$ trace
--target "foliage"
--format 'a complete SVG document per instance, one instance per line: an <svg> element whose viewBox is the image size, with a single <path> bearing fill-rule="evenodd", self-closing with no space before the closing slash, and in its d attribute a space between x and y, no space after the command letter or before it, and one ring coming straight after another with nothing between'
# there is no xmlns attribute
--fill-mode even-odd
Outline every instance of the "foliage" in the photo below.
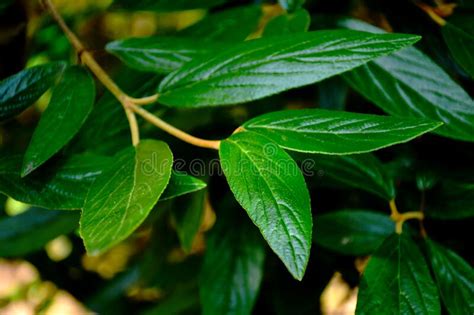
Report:
<svg viewBox="0 0 474 315"><path fill-rule="evenodd" d="M436 7L417 1L384 5L365 0L337 7L329 1L309 1L141 0L116 0L104 11L95 8L63 17L51 0L44 0L44 13L39 19L27 65L0 81L0 192L11 202L21 202L34 207L13 217L6 206L0 217L0 256L29 259L43 272L42 248L63 234L74 242L74 251L67 263L84 274L88 261L104 261L123 247L121 272L110 280L94 278L98 292L78 288L90 285L62 273L59 279L92 310L102 313L187 314L310 314L320 307L315 300L337 269L352 286L358 286L356 314L466 314L474 312L474 275L466 246L474 212L474 146L474 102L472 96L474 32L472 26L473 8L461 0L457 7L439 0ZM154 29L118 38L109 35L71 31L67 25L86 24L108 16L153 18ZM92 51L82 38L103 42L108 57ZM370 255L366 266L357 272L353 265L356 258ZM51 47L65 41L65 35L75 53ZM14 4L0 5L0 14ZM284 282L298 288L290 293ZM411 13L405 19L397 10ZM46 41L51 48L39 47Z"/></svg>

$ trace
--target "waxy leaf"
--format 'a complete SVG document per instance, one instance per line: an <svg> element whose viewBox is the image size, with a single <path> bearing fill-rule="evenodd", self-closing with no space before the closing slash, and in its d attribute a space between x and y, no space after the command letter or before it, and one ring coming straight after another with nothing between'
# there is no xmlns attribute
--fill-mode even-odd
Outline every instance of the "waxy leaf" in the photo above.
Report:
<svg viewBox="0 0 474 315"><path fill-rule="evenodd" d="M162 81L158 89L160 95L159 102L174 107L195 107L215 105L227 105L252 101L290 89L314 83L357 67L373 59L393 52L410 45L418 40L419 36L398 34L371 34L353 31L336 30L312 32L265 38L248 41L212 55L196 58L168 76Z"/></svg>
<svg viewBox="0 0 474 315"><path fill-rule="evenodd" d="M95 88L94 81L86 69L79 66L73 66L66 69L58 85L54 88L51 100L47 108L42 115L38 125L36 128L24 157L22 172L22 176L26 176L45 162L55 154L72 139L79 130L92 110L95 98Z"/></svg>
<svg viewBox="0 0 474 315"><path fill-rule="evenodd" d="M162 201L174 198L204 189L207 185L206 183L192 176L182 173L176 172L172 172L171 177L167 186L160 198L160 201Z"/></svg>
<svg viewBox="0 0 474 315"><path fill-rule="evenodd" d="M470 182L458 182L447 180L427 192L425 213L427 217L438 219L443 219L447 220L452 219L462 219L472 217L474 217L474 183Z"/></svg>
<svg viewBox="0 0 474 315"><path fill-rule="evenodd" d="M310 26L311 18L309 14L306 10L300 9L293 13L288 14L284 14L276 17L269 21L266 26L263 33L263 37L275 36L279 36L297 33L306 32Z"/></svg>
<svg viewBox="0 0 474 315"><path fill-rule="evenodd" d="M146 218L164 190L170 178L173 156L165 142L150 140L142 140L137 147L131 147L122 151L115 157L114 162L91 186L83 209L81 220L81 234L88 253L96 254L107 249L128 237Z"/></svg>
<svg viewBox="0 0 474 315"><path fill-rule="evenodd" d="M450 138L468 141L474 141L474 102L471 97L438 66L429 58L416 48L411 47L388 56L377 59L344 75L344 77L353 88L386 112L394 116L407 117L420 117L444 122L443 126L434 132ZM383 32L382 30L356 20L345 20L341 24L346 27L361 30L377 33Z"/></svg>
<svg viewBox="0 0 474 315"><path fill-rule="evenodd" d="M210 8L226 2L226 0L160 0L114 0L112 7L113 9L134 10L140 10L167 11L174 11L187 10L201 8Z"/></svg>
<svg viewBox="0 0 474 315"><path fill-rule="evenodd" d="M110 164L110 158L99 156L85 154L62 158L52 161L36 172L25 178L20 177L20 172L23 156L7 156L0 158L0 191L16 200L33 205L50 209L82 209L89 188L92 183Z"/></svg>
<svg viewBox="0 0 474 315"><path fill-rule="evenodd" d="M13 117L20 113L32 104L52 86L61 75L67 64L60 62L56 63L50 63L26 69L14 75L7 78L0 82L0 121Z"/></svg>
<svg viewBox="0 0 474 315"><path fill-rule="evenodd" d="M234 219L223 223L224 217L218 219L216 228L212 231L207 243L207 247L200 276L200 292L202 307L202 314L207 315L217 314L224 315L236 314L243 315L250 315L256 300L263 276L263 266L265 255L265 247L256 229L248 223L240 221L236 224Z"/></svg>
<svg viewBox="0 0 474 315"><path fill-rule="evenodd" d="M474 61L472 55L474 48L474 35L463 29L451 23L447 23L446 25L442 27L442 34L445 41L451 53L459 65L474 79Z"/></svg>
<svg viewBox="0 0 474 315"><path fill-rule="evenodd" d="M61 235L70 233L78 227L79 217L79 212L68 212L53 210L49 210L37 208L32 208L23 213L12 217L8 217L0 219L0 257L12 257L24 255L42 248L47 242Z"/></svg>
<svg viewBox="0 0 474 315"><path fill-rule="evenodd" d="M362 154L338 156L319 155L311 154L297 155L305 174L312 176L318 175L318 182L324 186L329 179L329 184L336 184L343 187L347 186L352 188L359 189L372 193L388 201L394 198L396 194L394 185L394 181L384 168L383 164L373 155L368 153Z"/></svg>
<svg viewBox="0 0 474 315"><path fill-rule="evenodd" d="M282 261L293 276L300 281L303 277L310 253L312 228L312 221L309 194L303 176L292 158L275 143L269 139L254 132L240 132L223 141L220 146L219 153L223 170L232 191L236 199L247 212L252 220L259 229L269 245Z"/></svg>
<svg viewBox="0 0 474 315"><path fill-rule="evenodd" d="M440 306L437 288L430 274L427 264L415 242L407 235L394 234L387 238L370 259L362 277L359 289L356 314L431 314L436 315L440 314Z"/></svg>
<svg viewBox="0 0 474 315"><path fill-rule="evenodd" d="M195 57L201 56L225 49L232 46L234 42L244 40L256 27L262 10L257 6L251 5L223 11L219 13L212 14L201 21L181 31L175 37L157 36L123 39L107 44L106 49L118 57L130 67L139 70L167 74L178 69Z"/></svg>
<svg viewBox="0 0 474 315"><path fill-rule="evenodd" d="M395 225L388 215L366 210L352 209L345 209L334 212L327 213L316 217L313 238L314 242L324 247L342 254L351 255L368 255L373 253L384 241L389 236L395 231Z"/></svg>
<svg viewBox="0 0 474 315"><path fill-rule="evenodd" d="M307 109L305 110L292 110L273 112L252 119L243 125L246 130L255 131L270 138L286 149L300 152L330 154L349 154L369 152L396 144L406 142L415 138L440 126L441 123L420 119L399 118L393 117L325 110L319 109Z"/></svg>
<svg viewBox="0 0 474 315"><path fill-rule="evenodd" d="M428 239L427 238L426 243L428 250L428 254L439 290L442 299L450 315L474 314L474 270L470 265L454 252Z"/></svg>
<svg viewBox="0 0 474 315"><path fill-rule="evenodd" d="M127 65L132 68L139 70L167 74L181 67L195 57L200 56L227 48L228 44L216 42L207 42L195 37L191 38L179 37L151 36L153 37L131 38L115 41L107 44L106 49L121 59Z"/></svg>
<svg viewBox="0 0 474 315"><path fill-rule="evenodd" d="M209 42L218 42L222 41L226 42L230 45L234 42L242 41L248 37L252 31L256 29L262 13L261 7L257 5L251 5L247 6L241 6L208 15L204 19L193 25L182 30L177 34L195 38L202 42L205 42L212 47Z"/></svg>
<svg viewBox="0 0 474 315"><path fill-rule="evenodd" d="M204 213L204 199L205 195L204 191L199 191L192 194L176 199L173 203L172 216L176 225L176 230L183 250L188 253L190 252L196 235L199 231Z"/></svg>

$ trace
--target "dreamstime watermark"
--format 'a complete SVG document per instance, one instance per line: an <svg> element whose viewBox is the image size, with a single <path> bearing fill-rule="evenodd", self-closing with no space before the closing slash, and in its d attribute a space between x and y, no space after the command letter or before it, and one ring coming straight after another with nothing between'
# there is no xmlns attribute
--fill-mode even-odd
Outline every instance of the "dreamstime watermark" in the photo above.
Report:
<svg viewBox="0 0 474 315"><path fill-rule="evenodd" d="M324 176L324 171L317 169L315 160L310 158L304 159L296 163L279 149L275 144L270 143L264 146L262 150L249 152L242 151L240 155L236 155L226 160L221 160L217 158L206 160L198 158L187 160L179 158L173 161L173 169L177 172L198 177L230 175L236 175L251 174L256 176L263 175L270 173L274 175L282 177L289 176L294 176L300 173L308 177L316 176L320 177ZM169 167L170 161L160 157L158 153L153 153L149 159L141 161L140 167L143 174L149 176L158 175L164 173Z"/></svg>

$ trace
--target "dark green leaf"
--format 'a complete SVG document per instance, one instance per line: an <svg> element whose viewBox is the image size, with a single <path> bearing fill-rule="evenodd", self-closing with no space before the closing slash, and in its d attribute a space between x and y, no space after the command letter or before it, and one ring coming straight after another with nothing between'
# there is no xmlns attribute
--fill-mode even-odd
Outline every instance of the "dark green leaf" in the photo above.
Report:
<svg viewBox="0 0 474 315"><path fill-rule="evenodd" d="M7 78L0 82L0 121L10 118L17 115L31 105L54 84L61 75L67 64L60 62L56 63L50 63L26 69L12 76Z"/></svg>
<svg viewBox="0 0 474 315"><path fill-rule="evenodd" d="M460 219L472 217L474 216L474 183L454 182L456 181L446 180L438 186L427 192L425 214L429 217L439 219Z"/></svg>
<svg viewBox="0 0 474 315"><path fill-rule="evenodd" d="M387 238L370 259L362 278L359 289L356 314L431 314L436 315L440 314L440 307L438 294L436 286L432 279L426 262L414 241L406 235L394 234Z"/></svg>
<svg viewBox="0 0 474 315"><path fill-rule="evenodd" d="M458 255L452 251L428 239L426 241L428 251L428 255L432 265L432 269L438 286L441 297L450 315L474 314L474 272L472 267Z"/></svg>
<svg viewBox="0 0 474 315"><path fill-rule="evenodd" d="M234 42L242 41L248 37L257 27L259 19L262 14L261 6L253 5L248 6L240 6L235 8L224 10L220 12L212 14L208 16L199 22L183 30L177 34L196 38L200 42L222 41L231 43ZM211 50L208 48L209 51L214 53L215 51ZM192 46L188 48L193 48Z"/></svg>
<svg viewBox="0 0 474 315"><path fill-rule="evenodd" d="M354 89L388 113L392 115L403 117L420 117L444 122L443 126L435 131L439 134L456 139L468 141L474 141L474 103L471 97L438 66L425 55L415 48L410 47L389 56L379 58L372 62L356 69L344 75L344 77ZM377 33L383 32L382 30L356 20L345 20L340 24L349 28Z"/></svg>
<svg viewBox="0 0 474 315"><path fill-rule="evenodd" d="M65 145L70 141L79 130L92 110L95 98L95 90L94 81L86 69L79 66L73 66L66 69L58 85L54 88L51 100L46 110L42 115L38 125L36 128L24 157L22 172L22 176L26 176L45 162L55 154Z"/></svg>
<svg viewBox="0 0 474 315"><path fill-rule="evenodd" d="M317 244L342 254L351 255L368 255L373 253L384 241L389 236L395 231L395 225L388 215L365 210L353 209L347 209L316 216L314 223L315 225L314 232L314 240Z"/></svg>
<svg viewBox="0 0 474 315"><path fill-rule="evenodd" d="M314 83L357 67L373 59L390 53L412 44L418 40L419 36L396 34L370 34L361 32L336 30L338 31L321 31L295 34L279 37L262 38L245 42L213 55L196 58L168 76L162 81L158 89L160 96L159 101L164 104L177 107L194 107L216 105L227 105L251 101L294 88Z"/></svg>
<svg viewBox="0 0 474 315"><path fill-rule="evenodd" d="M63 234L66 234L78 227L79 216L79 212L69 212L32 208L23 213L12 217L8 217L0 219L0 257L8 257L24 255L42 248L47 242Z"/></svg>
<svg viewBox="0 0 474 315"><path fill-rule="evenodd" d="M81 220L81 235L88 252L94 254L104 251L127 237L144 221L164 190L170 178L173 156L165 142L151 140L142 140L136 148L132 147L124 150L115 157L114 162L108 169L97 178L90 188L83 210Z"/></svg>
<svg viewBox="0 0 474 315"><path fill-rule="evenodd" d="M181 244L185 252L190 252L196 235L199 231L201 224L204 211L204 199L205 195L204 191L199 191L175 200L173 206L172 213L176 226L177 233Z"/></svg>
<svg viewBox="0 0 474 315"><path fill-rule="evenodd" d="M310 25L311 18L308 12L304 9L300 9L293 13L280 15L274 18L268 22L264 30L263 35L265 37L276 36L280 36L303 32L307 32Z"/></svg>
<svg viewBox="0 0 474 315"><path fill-rule="evenodd" d="M286 149L300 152L330 154L349 154L369 152L392 145L409 141L440 126L440 123L422 119L413 119L344 112L340 111L337 112L319 109L308 109L304 110L292 110L273 112L259 116L247 122L243 126L246 130L255 131L270 138Z"/></svg>
<svg viewBox="0 0 474 315"><path fill-rule="evenodd" d="M390 200L394 198L396 194L393 179L389 175L380 161L373 154L359 154L355 155L336 156L318 155L306 155L298 157L301 161L305 173L312 173L316 172L322 184L328 179L338 185L347 186L354 188L363 190L374 194L386 200Z"/></svg>
<svg viewBox="0 0 474 315"><path fill-rule="evenodd" d="M303 277L310 254L312 227L312 221L309 194L303 177L296 164L289 155L276 144L269 139L254 132L240 132L223 141L220 146L219 153L223 170L231 189L237 200L247 212L252 220L258 227L273 251L278 255L292 275L300 281Z"/></svg>
<svg viewBox="0 0 474 315"><path fill-rule="evenodd" d="M207 247L201 272L200 295L204 315L212 315L216 314L223 315L237 314L242 315L250 315L258 293L263 276L263 266L265 255L265 247L255 227L243 221L236 222L232 220L223 221L229 218L223 217L218 219L218 223L208 240Z"/></svg>
<svg viewBox="0 0 474 315"><path fill-rule="evenodd" d="M301 8L305 1L306 0L278 0L279 4L286 10L291 11L289 12L294 11Z"/></svg>
<svg viewBox="0 0 474 315"><path fill-rule="evenodd" d="M474 48L474 35L462 29L451 23L447 23L446 25L442 27L442 31L443 37L451 53L459 65L474 79L474 61L472 55Z"/></svg>
<svg viewBox="0 0 474 315"><path fill-rule="evenodd" d="M323 109L334 110L344 110L348 93L348 84L339 76L324 80L318 84L319 98L319 107Z"/></svg>
<svg viewBox="0 0 474 315"><path fill-rule="evenodd" d="M156 306L150 309L145 311L142 315L180 315L188 311L192 310L197 314L200 306L199 295L196 287L184 288L180 287L168 295L162 300L159 301Z"/></svg>
<svg viewBox="0 0 474 315"><path fill-rule="evenodd" d="M167 74L181 67L193 58L224 49L228 44L216 42L208 42L204 41L199 38L152 36L153 37L131 38L115 41L107 44L106 49L121 59L127 65L132 68L143 71L149 71L158 73Z"/></svg>
<svg viewBox="0 0 474 315"><path fill-rule="evenodd" d="M177 172L172 172L170 180L165 190L161 196L159 201L162 201L174 198L204 189L207 185L206 183L192 176Z"/></svg>
<svg viewBox="0 0 474 315"><path fill-rule="evenodd" d="M110 158L92 155L75 155L70 157L58 159L50 162L36 172L25 178L21 178L20 173L23 157L21 156L7 156L0 158L0 191L5 194L19 201L38 206L51 209L81 209L84 203L89 188L92 183L110 163Z"/></svg>
<svg viewBox="0 0 474 315"><path fill-rule="evenodd" d="M210 8L226 2L226 0L139 0L141 1L133 0L113 0L112 8L116 9L127 10L142 10L165 11L176 11L193 9L202 8Z"/></svg>

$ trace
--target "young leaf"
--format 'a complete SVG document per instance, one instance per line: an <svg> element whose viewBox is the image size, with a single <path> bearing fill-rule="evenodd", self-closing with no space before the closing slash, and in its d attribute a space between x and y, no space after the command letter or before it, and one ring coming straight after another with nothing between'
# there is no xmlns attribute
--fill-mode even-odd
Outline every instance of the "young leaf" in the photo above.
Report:
<svg viewBox="0 0 474 315"><path fill-rule="evenodd" d="M294 88L314 83L357 67L373 59L390 53L412 44L418 40L419 36L398 34L372 34L343 30L323 31L295 34L279 37L263 38L245 42L213 55L196 58L165 78L159 86L160 102L166 105L177 107L195 107L215 105L227 105L251 101Z"/></svg>
<svg viewBox="0 0 474 315"><path fill-rule="evenodd" d="M426 216L437 219L443 219L447 220L452 219L462 219L472 217L474 217L474 183L457 182L449 180L446 180L438 186L427 192L427 202L425 212Z"/></svg>
<svg viewBox="0 0 474 315"><path fill-rule="evenodd" d="M440 307L437 289L432 279L426 262L414 241L407 235L393 234L387 238L370 259L361 279L356 310L356 314L440 314Z"/></svg>
<svg viewBox="0 0 474 315"><path fill-rule="evenodd" d="M263 266L265 255L265 247L255 228L246 222L240 221L236 225L234 219L223 223L223 218L219 218L218 224L209 237L200 276L200 296L204 315L211 315L218 314L222 315L233 314L250 315L258 293L263 276Z"/></svg>
<svg viewBox="0 0 474 315"><path fill-rule="evenodd" d="M127 237L144 221L164 190L170 178L173 156L165 142L151 140L142 140L136 148L132 147L124 150L117 155L114 162L91 186L83 209L81 220L81 235L88 252L94 254L104 251Z"/></svg>
<svg viewBox="0 0 474 315"><path fill-rule="evenodd" d="M32 208L23 213L12 217L8 217L0 219L0 257L12 257L24 255L42 248L47 242L63 234L68 234L78 227L79 217L79 212L69 212Z"/></svg>
<svg viewBox="0 0 474 315"><path fill-rule="evenodd" d="M205 195L204 191L199 191L175 200L173 205L172 214L176 227L177 232L181 245L185 252L189 253L191 251L194 239L200 228L204 211L204 199Z"/></svg>
<svg viewBox="0 0 474 315"><path fill-rule="evenodd" d="M411 47L388 56L377 59L344 75L345 79L353 88L386 112L392 115L403 117L420 117L444 122L443 126L435 131L439 134L451 138L468 141L474 141L474 102L471 97L438 66L425 55L415 48ZM382 30L356 20L344 20L341 24L346 27L376 33L384 32Z"/></svg>
<svg viewBox="0 0 474 315"><path fill-rule="evenodd" d="M245 123L243 127L247 130L256 132L270 138L286 149L300 152L330 154L349 154L369 152L396 144L406 142L415 138L440 126L441 123L420 119L399 118L387 116L383 116L316 109L308 109L304 110L290 110L273 112L259 116Z"/></svg>
<svg viewBox="0 0 474 315"><path fill-rule="evenodd" d="M250 5L246 6L241 6L208 15L207 17L195 24L182 30L177 34L195 38L202 42L218 42L222 41L231 43L234 42L242 41L248 37L250 33L256 29L262 13L261 7L257 5Z"/></svg>
<svg viewBox="0 0 474 315"><path fill-rule="evenodd" d="M313 241L324 247L345 255L355 255L359 256L372 254L384 241L388 237L395 231L395 223L386 215L371 211L355 209L346 209L317 216L316 215Z"/></svg>
<svg viewBox="0 0 474 315"><path fill-rule="evenodd" d="M207 185L206 183L192 176L177 172L172 172L170 180L165 190L161 196L159 200L161 201L168 200L174 198L204 189Z"/></svg>
<svg viewBox="0 0 474 315"><path fill-rule="evenodd" d="M208 42L197 38L153 36L152 37L130 38L122 40L118 40L107 44L106 50L120 58L125 64L134 69L159 73L167 74L181 67L192 59L196 57L219 51L229 46L228 44L216 42Z"/></svg>
<svg viewBox="0 0 474 315"><path fill-rule="evenodd" d="M451 53L457 62L471 77L474 78L474 61L472 57L472 53L474 50L474 35L463 29L451 23L447 23L446 25L442 27L442 34L445 41Z"/></svg>
<svg viewBox="0 0 474 315"><path fill-rule="evenodd" d="M428 250L428 254L439 290L442 299L450 315L474 314L474 272L472 267L458 255L452 251L428 239L427 238L426 243Z"/></svg>
<svg viewBox="0 0 474 315"><path fill-rule="evenodd" d="M0 82L0 121L8 119L17 115L31 105L54 84L61 75L66 66L66 64L62 62L54 62L26 69L12 76L7 78Z"/></svg>
<svg viewBox="0 0 474 315"><path fill-rule="evenodd" d="M303 277L310 254L312 227L312 221L309 194L303 176L292 158L275 143L265 137L253 132L240 132L223 141L220 146L219 153L223 170L231 189L237 200L247 212L254 223L258 227L271 248L283 262L292 275L300 281Z"/></svg>
<svg viewBox="0 0 474 315"><path fill-rule="evenodd" d="M141 1L133 0L113 0L112 8L116 9L127 10L140 10L167 11L174 11L187 10L201 8L210 8L226 2L226 0L139 0Z"/></svg>
<svg viewBox="0 0 474 315"><path fill-rule="evenodd" d="M311 17L307 11L303 9L301 9L289 14L284 14L276 17L269 21L266 26L263 33L263 37L277 36L281 36L308 31L310 25L310 21Z"/></svg>
<svg viewBox="0 0 474 315"><path fill-rule="evenodd" d="M110 158L93 155L86 154L82 155L74 155L70 157L61 158L50 162L36 172L25 178L21 178L20 173L23 157L21 156L5 156L0 159L0 191L16 200L33 205L50 209L81 209L90 186L95 179L107 168L110 163Z"/></svg>
<svg viewBox="0 0 474 315"><path fill-rule="evenodd" d="M394 181L384 168L381 162L373 154L362 154L339 156L317 155L306 155L298 156L305 172L317 172L321 179L320 181L323 185L327 179L336 183L337 185L350 187L363 190L374 194L388 201L394 198L396 194L394 185Z"/></svg>
<svg viewBox="0 0 474 315"><path fill-rule="evenodd" d="M291 12L301 8L305 1L306 0L278 0L279 4L286 10Z"/></svg>
<svg viewBox="0 0 474 315"><path fill-rule="evenodd" d="M60 150L63 146L67 144L79 130L92 110L95 98L95 90L94 81L87 70L79 66L73 66L66 69L62 78L58 85L54 88L51 100L46 110L42 115L38 125L36 128L24 157L22 172L22 176L26 176L45 162Z"/></svg>

